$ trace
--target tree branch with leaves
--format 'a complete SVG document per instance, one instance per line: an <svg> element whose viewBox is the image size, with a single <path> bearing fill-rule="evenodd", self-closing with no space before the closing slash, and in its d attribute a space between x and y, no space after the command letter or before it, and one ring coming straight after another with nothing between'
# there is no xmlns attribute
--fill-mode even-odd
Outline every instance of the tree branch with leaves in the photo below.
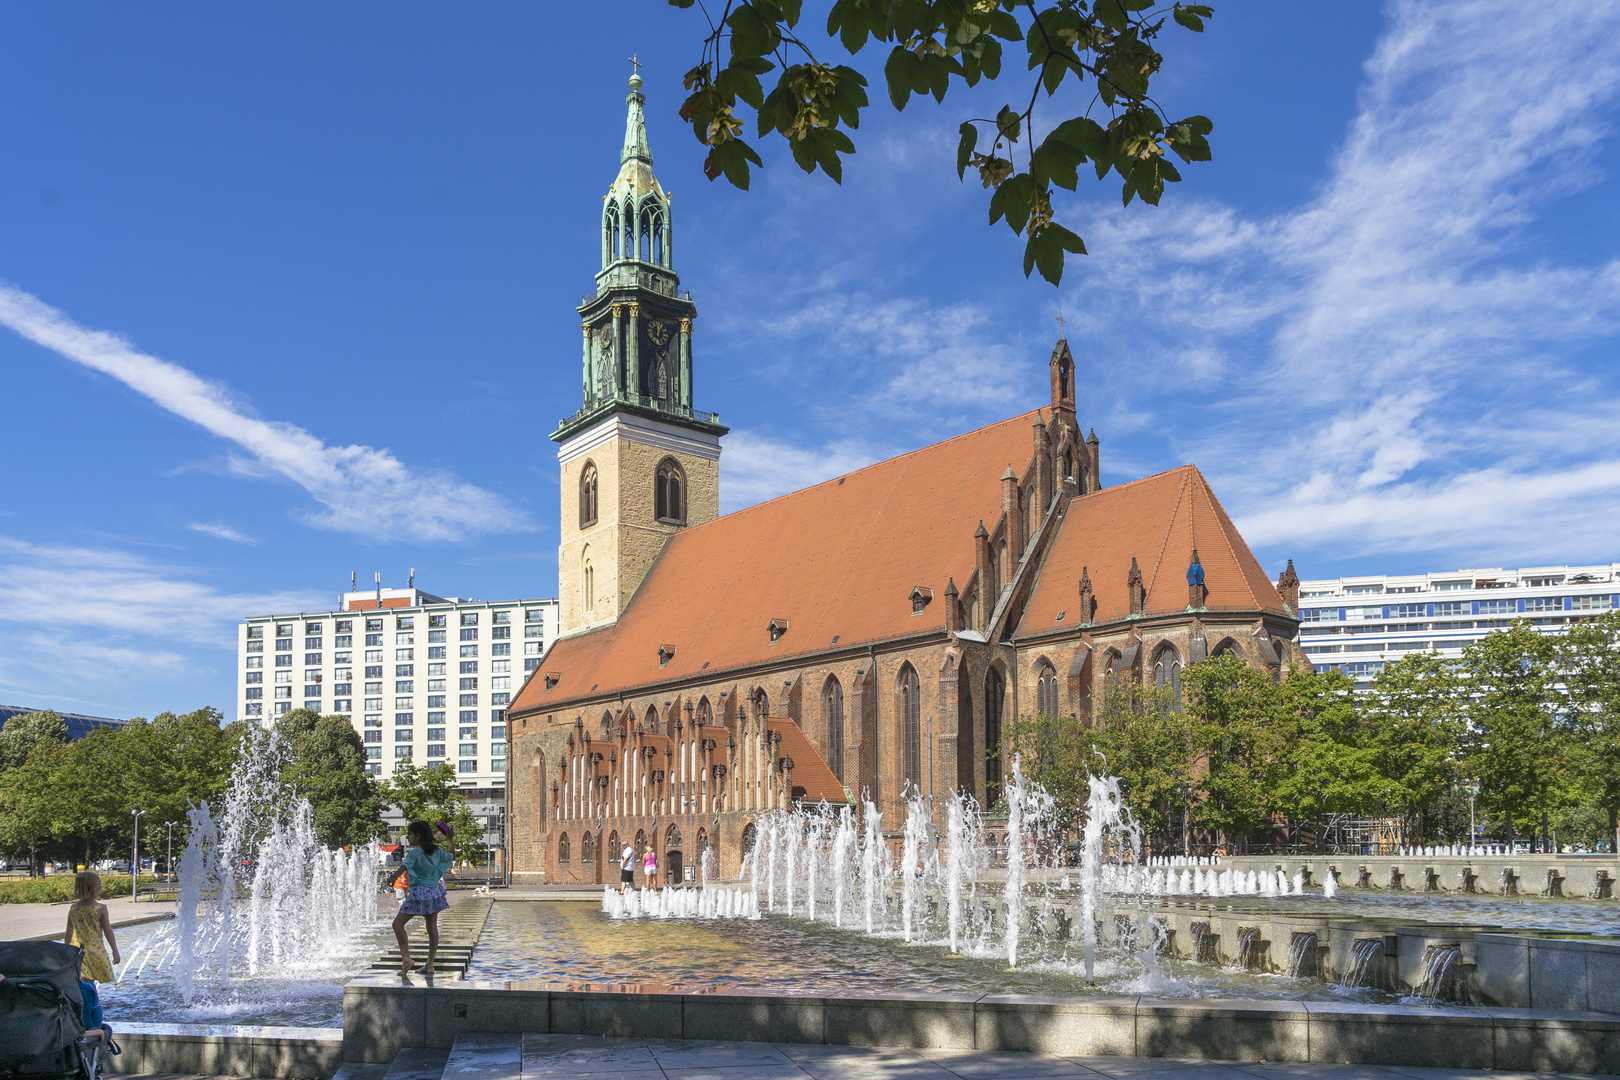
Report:
<svg viewBox="0 0 1620 1080"><path fill-rule="evenodd" d="M1083 238L1054 217L1052 186L1075 192L1082 166L1091 165L1099 181L1114 173L1120 180L1122 201L1158 204L1167 184L1182 180L1171 156L1187 163L1210 160L1211 120L1198 114L1175 119L1150 95L1150 84L1165 62L1155 43L1169 23L1200 33L1213 12L1207 5L1178 3L1156 8L1151 0L1063 0L1039 10L1031 0L835 0L825 30L852 57L870 43L890 45L883 77L893 106L902 112L914 93L943 102L955 79L969 87L1001 78L1005 43L1023 43L1032 84L1022 110L1004 104L994 118L972 118L960 124L957 166L960 180L973 167L990 196L989 223L1003 222L1025 241L1023 273L1038 272L1055 286L1061 279L1067 254L1086 254ZM866 78L853 67L822 61L799 30L803 0L669 0L676 8L698 7L709 24L698 63L683 78L688 94L679 113L709 150L704 173L747 190L752 166L764 165L757 151L744 140L740 105L755 110L757 139L774 133L786 139L795 162L808 174L819 170L841 183L842 156L856 152L850 135L868 104ZM1058 122L1036 142L1036 105L1072 85L1086 102L1083 110ZM780 71L769 94L760 77Z"/></svg>

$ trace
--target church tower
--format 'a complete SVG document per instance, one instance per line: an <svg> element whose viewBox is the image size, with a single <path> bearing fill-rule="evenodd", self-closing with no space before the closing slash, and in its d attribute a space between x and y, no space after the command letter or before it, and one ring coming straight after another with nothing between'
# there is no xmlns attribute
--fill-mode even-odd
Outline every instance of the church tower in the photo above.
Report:
<svg viewBox="0 0 1620 1080"><path fill-rule="evenodd" d="M583 336L582 407L550 436L559 444L562 507L559 555L560 623L565 636L615 623L671 535L717 517L719 440L727 431L717 415L693 410L692 328L696 310L674 271L671 198L654 177L638 76L632 74L620 171L604 197L601 222L601 264L593 291L578 308Z"/></svg>

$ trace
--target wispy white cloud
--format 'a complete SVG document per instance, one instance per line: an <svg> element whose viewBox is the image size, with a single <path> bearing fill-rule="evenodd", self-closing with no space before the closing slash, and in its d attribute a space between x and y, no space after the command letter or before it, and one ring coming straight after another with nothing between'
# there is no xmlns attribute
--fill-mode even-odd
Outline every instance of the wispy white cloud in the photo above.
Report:
<svg viewBox="0 0 1620 1080"><path fill-rule="evenodd" d="M176 364L142 353L120 335L80 327L63 312L14 287L0 283L0 324L76 363L111 376L163 408L236 445L244 453L231 455L231 468L240 475L289 480L303 488L322 508L307 515L310 525L379 540L449 540L528 528L522 517L511 512L495 494L442 471L412 470L387 450L360 445L332 446L295 424L259 419L225 387Z"/></svg>
<svg viewBox="0 0 1620 1080"><path fill-rule="evenodd" d="M259 541L236 530L226 525L210 523L191 523L186 527L191 530L223 540L250 545L256 545Z"/></svg>
<svg viewBox="0 0 1620 1080"><path fill-rule="evenodd" d="M332 597L308 591L229 593L197 580L193 572L113 549L38 544L0 536L0 622L21 626L44 635L40 643L48 644L66 633L94 635L100 649L131 648L131 659L169 653L176 643L224 648L234 647L234 623L254 614L325 609ZM135 643L110 640L109 635L132 638Z"/></svg>
<svg viewBox="0 0 1620 1080"><path fill-rule="evenodd" d="M1156 216L1105 211L1088 235L1094 252L1065 290L1111 363L1139 365L1145 339L1159 357L1179 354L1190 362L1158 364L1133 401L1151 401L1162 429L1182 432L1179 447L1214 472L1252 543L1309 543L1348 554L1399 548L1464 552L1506 544L1545 551L1549 540L1572 554L1613 545L1594 530L1545 530L1538 515L1578 500L1593 522L1620 513L1620 430L1588 421L1614 404L1613 370L1578 355L1620 330L1620 261L1560 265L1536 239L1535 226L1553 201L1601 180L1590 155L1610 131L1620 84L1620 7L1565 2L1526 7L1501 0L1464 0L1453 4L1398 2L1365 72L1358 112L1318 196L1297 209L1254 220L1209 202L1169 201Z"/></svg>
<svg viewBox="0 0 1620 1080"><path fill-rule="evenodd" d="M721 460L721 511L730 512L858 469L897 453L894 448L861 441L841 441L813 448L800 446L751 431L737 430L727 436Z"/></svg>

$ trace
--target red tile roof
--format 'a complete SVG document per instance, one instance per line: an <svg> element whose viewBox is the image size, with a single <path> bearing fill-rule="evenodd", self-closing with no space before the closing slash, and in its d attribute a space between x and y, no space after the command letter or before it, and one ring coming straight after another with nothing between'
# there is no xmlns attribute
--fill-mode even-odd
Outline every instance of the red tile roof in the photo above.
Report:
<svg viewBox="0 0 1620 1080"><path fill-rule="evenodd" d="M616 625L556 642L540 668L561 678L548 694L543 676L528 681L511 710L562 707L571 699L632 691L674 680L829 650L880 641L945 629L944 590L951 577L963 588L975 566L974 531L982 519L992 530L1001 514L1001 475L1010 463L1021 474L1032 454L1032 411L682 531L673 536ZM919 585L932 589L937 599L913 616L910 594ZM766 627L772 618L788 620L788 631L773 645ZM659 668L659 646L678 646L667 667Z"/></svg>
<svg viewBox="0 0 1620 1080"><path fill-rule="evenodd" d="M1146 591L1144 616L1182 612L1188 604L1187 570L1195 547L1204 570L1208 609L1288 614L1278 593L1195 465L1188 465L1071 500L1062 526L1040 569L1039 579L1024 610L1016 636L1049 632L1079 620L1078 583L1084 568L1089 574L1096 601L1095 624L1124 619L1131 612L1127 585L1132 557L1138 561ZM1062 624L1055 619L1059 611L1068 612Z"/></svg>

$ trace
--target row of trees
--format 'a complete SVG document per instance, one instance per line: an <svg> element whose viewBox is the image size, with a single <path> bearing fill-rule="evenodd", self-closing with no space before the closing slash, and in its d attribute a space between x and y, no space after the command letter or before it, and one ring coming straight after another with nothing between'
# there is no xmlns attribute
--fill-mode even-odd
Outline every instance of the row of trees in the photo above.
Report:
<svg viewBox="0 0 1620 1080"><path fill-rule="evenodd" d="M1504 843L1523 837L1614 850L1620 815L1620 612L1580 622L1560 636L1543 635L1523 621L1468 646L1459 661L1421 652L1389 664L1360 694L1341 672L1296 671L1277 681L1233 657L1214 658L1186 669L1180 695L1118 682L1104 688L1094 706L1094 721L1042 716L1022 718L1007 728L1003 755L1020 754L1027 771L1072 807L1084 802L1087 773L1119 775L1133 809L1158 850L1240 849L1253 845L1326 848L1345 821L1376 819L1394 823L1397 843L1469 843L1472 796L1481 834Z"/></svg>
<svg viewBox="0 0 1620 1080"><path fill-rule="evenodd" d="M98 730L73 742L61 717L49 711L14 717L0 731L0 854L38 869L48 862L89 865L109 857L128 857L132 845L133 811L143 810L142 848L148 854L166 839L165 823L175 822L175 847L184 845L187 808L206 801L218 807L250 726L242 722L224 725L219 710L205 708L186 714L165 713ZM466 855L482 836L449 766L399 769L384 783L367 773L363 743L347 717L298 709L280 718L275 726L287 745L288 759L282 777L288 793L311 802L318 838L329 847L356 845L389 835L381 816L389 804L399 806L407 817L451 821Z"/></svg>

